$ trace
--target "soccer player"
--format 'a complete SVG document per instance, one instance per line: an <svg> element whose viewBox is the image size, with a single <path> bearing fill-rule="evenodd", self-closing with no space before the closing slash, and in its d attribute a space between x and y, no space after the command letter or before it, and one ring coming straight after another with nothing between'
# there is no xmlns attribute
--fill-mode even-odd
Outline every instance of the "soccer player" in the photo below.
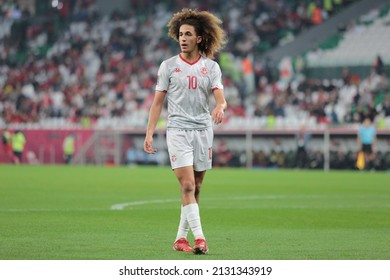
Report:
<svg viewBox="0 0 390 280"><path fill-rule="evenodd" d="M227 104L224 96L221 71L219 65L211 58L226 44L226 35L221 27L222 21L210 12L187 9L174 14L168 24L168 35L179 43L181 50L179 54L162 62L158 71L158 78L153 102L151 106L144 145L144 149L148 154L157 152L153 147L153 135L166 97L168 105L167 143L171 166L180 184L182 205L179 225L176 239L173 245L173 250L203 254L208 254L208 248L202 229L199 208L199 196L201 187L206 171L212 167L212 149L213 135L212 124L218 124L222 122ZM190 228L195 238L195 243L192 248L186 238ZM209 97L212 93L217 104L210 114L209 105Z"/></svg>

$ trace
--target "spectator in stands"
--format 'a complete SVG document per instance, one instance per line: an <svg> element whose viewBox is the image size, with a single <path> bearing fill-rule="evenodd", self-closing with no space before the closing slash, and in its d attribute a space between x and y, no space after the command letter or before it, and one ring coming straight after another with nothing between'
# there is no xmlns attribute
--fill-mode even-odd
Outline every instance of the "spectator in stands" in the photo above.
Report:
<svg viewBox="0 0 390 280"><path fill-rule="evenodd" d="M382 59L380 55L377 55L373 66L374 69L376 74L381 75L383 74L384 68L384 64Z"/></svg>
<svg viewBox="0 0 390 280"><path fill-rule="evenodd" d="M309 154L309 168L314 169L318 169L323 168L324 164L324 159L323 152L318 150L314 151L310 151Z"/></svg>
<svg viewBox="0 0 390 280"><path fill-rule="evenodd" d="M311 10L311 22L315 25L320 25L323 21L323 11L319 2L320 1L315 1L317 2L313 2L309 5L312 5Z"/></svg>
<svg viewBox="0 0 390 280"><path fill-rule="evenodd" d="M385 117L386 117L390 116L390 93L386 95L384 101L382 105L382 111Z"/></svg>
<svg viewBox="0 0 390 280"><path fill-rule="evenodd" d="M334 10L333 3L334 0L323 0L323 5L324 9L329 16L333 14Z"/></svg>
<svg viewBox="0 0 390 280"><path fill-rule="evenodd" d="M267 167L268 164L267 157L264 151L260 150L258 151L253 151L252 154L253 163L252 163L254 167L258 167L263 168Z"/></svg>

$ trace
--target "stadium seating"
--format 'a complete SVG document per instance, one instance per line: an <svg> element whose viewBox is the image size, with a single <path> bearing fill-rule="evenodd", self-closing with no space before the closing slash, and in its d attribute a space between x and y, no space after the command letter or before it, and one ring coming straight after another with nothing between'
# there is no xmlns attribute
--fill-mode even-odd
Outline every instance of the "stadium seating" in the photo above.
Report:
<svg viewBox="0 0 390 280"><path fill-rule="evenodd" d="M321 50L316 54L308 55L308 66L319 66L323 67L336 66L344 66L367 65L369 66L373 64L377 55L381 56L385 64L390 64L390 36L386 36L390 33L390 13L380 16L380 12L377 10L372 10L367 14L356 22L352 23L344 34L342 39L338 41L338 45L332 48Z"/></svg>
<svg viewBox="0 0 390 280"><path fill-rule="evenodd" d="M32 16L27 17L33 23L27 28L28 40L22 49L19 41L12 41L11 29L20 19L9 18L3 13L0 35L3 40L3 53L0 80L2 85L0 93L0 127L9 124L24 124L28 127L39 128L110 127L145 128L148 111L153 95L153 88L158 65L161 60L176 53L178 47L167 39L162 28L174 9L180 8L180 1L172 1L159 5L157 10L136 8L132 11L115 12L109 16L96 16L94 9L81 0L84 6L74 8L67 18L60 18L51 24L61 26L53 31ZM266 50L293 38L297 34L315 24L310 19L310 11L313 7L313 3L297 1L263 1L257 5L248 0L230 3L199 1L201 8L212 8L220 13L229 35L229 43L226 48L233 70L222 66L226 82L238 96L227 96L230 106L228 110L226 128L243 127L254 128L271 127L278 128L307 126L319 127L333 123L333 117L337 115L337 124L357 121L347 117L351 110L356 92L353 87L340 83L341 78L331 83L336 89L335 94L326 89L322 94L325 101L318 104L319 87L314 85L324 81L313 81L297 76L291 81L290 88L277 82L277 78L270 75L266 65L261 64L260 57ZM356 54L366 63L373 63L373 58L380 49L387 53L390 49L386 41L361 48L354 36L346 34L338 48L326 50L331 57L324 56L326 62L356 60ZM254 91L246 93L244 89L250 87L242 82L240 67L243 58L250 58L254 69ZM388 33L388 27L383 24L389 20L389 15L379 13L368 19L373 22L365 29ZM324 20L336 11L323 11ZM367 31L366 39L379 37ZM309 58L310 64L319 58ZM253 38L244 37L249 32ZM362 83L371 77L363 77ZM365 54L374 49L375 53ZM309 91L304 93L303 86ZM95 1L88 1L92 6ZM251 53L248 57L243 53ZM274 27L281 31L275 32Z"/></svg>

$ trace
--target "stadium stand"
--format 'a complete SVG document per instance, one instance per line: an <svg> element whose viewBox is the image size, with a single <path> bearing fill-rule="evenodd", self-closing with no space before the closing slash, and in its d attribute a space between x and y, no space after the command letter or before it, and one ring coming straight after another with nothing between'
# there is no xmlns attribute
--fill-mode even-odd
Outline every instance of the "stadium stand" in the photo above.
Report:
<svg viewBox="0 0 390 280"><path fill-rule="evenodd" d="M2 16L3 60L1 72L2 89L1 96L1 112L3 125L11 123L27 123L34 127L76 126L87 127L93 125L102 127L113 124L129 127L141 127L145 125L147 110L152 98L155 75L159 62L176 52L174 45L166 39L162 29L172 11L185 5L180 1L168 1L158 5L153 9L145 9L150 1L132 1L137 4L123 12L114 11L110 16L97 15L96 1L76 1L73 7L68 5L60 10L56 17L36 17L14 6L2 7L6 11ZM326 9L316 1L231 1L226 5L216 1L198 1L190 4L205 9L213 9L220 12L229 34L229 44L222 56L226 58L222 65L226 73L227 97L230 104L231 127L237 122L241 122L240 117L251 118L253 109L251 105L258 95L263 95L257 86L264 73L268 71L258 60L261 55L272 47L280 44L313 25L319 24L340 8L327 5ZM277 117L285 111L295 113L291 108L283 108L289 102L281 96L275 109L272 103L264 111ZM241 75L241 65L246 58L254 69L250 82L255 83L250 86ZM320 8L322 18L320 22L313 20L313 11ZM277 78L268 73L268 88ZM301 111L300 115L307 115L307 111ZM248 122L256 125L256 119Z"/></svg>
<svg viewBox="0 0 390 280"><path fill-rule="evenodd" d="M372 66L378 54L382 59L384 64L388 65L390 62L390 36L385 35L390 34L390 13L388 13L390 6L389 3L383 10L373 9L359 18L353 20L346 28L342 35L335 38L330 38L334 40L333 47L324 47L308 55L308 66L319 66L323 67L332 66L362 66L360 65Z"/></svg>
<svg viewBox="0 0 390 280"><path fill-rule="evenodd" d="M119 128L136 129L145 127L159 63L177 52L177 45L166 37L165 26L172 12L187 6L216 11L224 21L224 26L229 36L229 43L218 58L224 74L225 93L229 104L223 129L297 129L304 127L311 129L342 126L355 128L365 113L376 118L379 129L390 128L390 106L388 68L389 36L382 36L380 44L377 39L369 46L363 42L389 33L389 5L379 9L374 9L354 20L355 24L347 27L336 35L325 38L320 50L285 58L277 62L269 59L271 52L300 39L305 34L328 23L348 9L365 1L326 0L322 1L252 0L234 1L190 1L170 0L154 5L152 0L128 1L128 9L114 10L108 14L103 13L98 0L79 0L75 1L55 1L57 6L45 6L41 0L35 7L31 7L31 1L1 3L0 46L0 127L46 129ZM279 161L269 160L270 155L279 152L279 148L272 141L265 146L267 161L266 165L259 151L253 157L253 166L291 166L294 159L284 151L285 155L279 157ZM329 78L319 78L314 75L306 75L308 67L319 66L325 69L336 66L344 68L344 72ZM323 163L318 148L312 151L313 166L320 167ZM367 75L358 75L352 67L358 63L370 70ZM243 151L239 151L231 157L232 162L226 165L240 165ZM364 27L364 37L359 32Z"/></svg>

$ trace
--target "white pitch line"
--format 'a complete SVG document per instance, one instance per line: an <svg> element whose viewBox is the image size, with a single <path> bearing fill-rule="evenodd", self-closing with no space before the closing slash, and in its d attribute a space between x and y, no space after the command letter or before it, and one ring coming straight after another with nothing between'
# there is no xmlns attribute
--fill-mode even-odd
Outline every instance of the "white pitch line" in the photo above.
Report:
<svg viewBox="0 0 390 280"><path fill-rule="evenodd" d="M19 208L15 208L1 209L0 207L0 212L70 212L89 211L102 211L107 209L105 208L86 208L80 209L82 208L76 209L78 208L72 209L65 209L67 208L61 209L41 208L24 208L26 209Z"/></svg>
<svg viewBox="0 0 390 280"><path fill-rule="evenodd" d="M148 204L158 204L174 202L178 202L181 200L177 199L162 199L160 200L149 200L139 201L127 202L113 205L111 208L113 210L122 210L126 207L131 206L143 205ZM214 201L219 200L245 200L266 199L280 199L288 197L289 196L250 196L246 197L232 197L224 198L226 197L214 198L206 198L202 200L210 200Z"/></svg>
<svg viewBox="0 0 390 280"><path fill-rule="evenodd" d="M150 204L158 204L174 202L178 202L181 200L177 199L164 199L160 200L151 200L139 201L127 202L113 205L112 207L111 205L111 210L122 210L126 207L131 206L141 205Z"/></svg>
<svg viewBox="0 0 390 280"><path fill-rule="evenodd" d="M342 196L330 195L263 195L261 196L243 196L229 197L207 198L203 198L202 200L210 201L214 201L251 200L267 200L290 199L303 199L301 198L310 199L316 199L327 198L332 197L336 199L342 199ZM152 204L159 204L175 202L180 202L180 199L163 199L159 200L148 200L127 202L118 204L111 206L111 210L122 210L128 206L132 206ZM285 207L278 206L278 208L316 208L313 206L297 205L299 206L283 206ZM329 208L356 208L356 206L336 205L334 206L329 206ZM374 208L369 205L365 206L361 205L357 208ZM380 208L389 208L390 205L385 205L381 206L376 204ZM367 197L358 195L354 198L365 198ZM266 208L270 208L270 206L265 206Z"/></svg>

